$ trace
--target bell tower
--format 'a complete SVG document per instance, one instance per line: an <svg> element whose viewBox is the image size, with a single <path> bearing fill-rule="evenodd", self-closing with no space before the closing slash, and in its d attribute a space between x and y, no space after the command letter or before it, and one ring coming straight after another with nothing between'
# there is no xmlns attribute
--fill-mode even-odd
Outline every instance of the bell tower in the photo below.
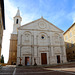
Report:
<svg viewBox="0 0 75 75"><path fill-rule="evenodd" d="M18 9L15 17L14 18L13 30L13 34L17 34L18 28L19 26L20 28L22 19L20 15L20 10Z"/></svg>
<svg viewBox="0 0 75 75"><path fill-rule="evenodd" d="M22 18L21 18L19 9L18 9L15 17L14 18L13 31L11 35L10 42L9 54L9 58L8 63L10 65L16 64L17 56L17 35L18 27L22 26L21 25Z"/></svg>

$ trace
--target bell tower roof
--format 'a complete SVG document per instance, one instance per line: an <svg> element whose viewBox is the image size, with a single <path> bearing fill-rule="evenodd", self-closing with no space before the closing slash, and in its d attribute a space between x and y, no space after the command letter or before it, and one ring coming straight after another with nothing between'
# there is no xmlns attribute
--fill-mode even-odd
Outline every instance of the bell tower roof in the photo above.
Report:
<svg viewBox="0 0 75 75"><path fill-rule="evenodd" d="M21 25L22 18L21 18L20 14L20 10L18 9L15 17L14 18L13 30L13 34L17 34L18 27L22 26Z"/></svg>
<svg viewBox="0 0 75 75"><path fill-rule="evenodd" d="M19 7L16 14L16 16L20 16L20 12Z"/></svg>

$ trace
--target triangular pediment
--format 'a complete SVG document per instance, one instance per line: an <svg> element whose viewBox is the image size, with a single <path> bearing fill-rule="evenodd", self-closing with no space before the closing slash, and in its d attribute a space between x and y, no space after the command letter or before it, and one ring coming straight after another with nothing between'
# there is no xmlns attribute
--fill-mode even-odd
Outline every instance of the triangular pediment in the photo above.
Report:
<svg viewBox="0 0 75 75"><path fill-rule="evenodd" d="M29 23L26 24L21 26L22 27L17 28L20 30L30 29L33 30L47 30L56 31L63 32L63 31L51 23L45 19L43 18L39 18L41 19L38 19Z"/></svg>

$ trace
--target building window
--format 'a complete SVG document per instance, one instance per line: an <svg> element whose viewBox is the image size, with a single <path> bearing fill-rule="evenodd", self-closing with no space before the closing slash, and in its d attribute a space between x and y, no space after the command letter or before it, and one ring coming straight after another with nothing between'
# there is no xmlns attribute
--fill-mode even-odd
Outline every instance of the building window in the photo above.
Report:
<svg viewBox="0 0 75 75"><path fill-rule="evenodd" d="M44 39L44 35L42 35L41 38Z"/></svg>
<svg viewBox="0 0 75 75"><path fill-rule="evenodd" d="M67 48L69 48L69 43L67 43Z"/></svg>
<svg viewBox="0 0 75 75"><path fill-rule="evenodd" d="M71 43L71 47L75 46L74 45L72 40Z"/></svg>
<svg viewBox="0 0 75 75"><path fill-rule="evenodd" d="M45 39L45 35L43 33L41 36L41 39Z"/></svg>
<svg viewBox="0 0 75 75"><path fill-rule="evenodd" d="M66 41L68 39L67 35L66 37Z"/></svg>
<svg viewBox="0 0 75 75"><path fill-rule="evenodd" d="M70 31L70 37L72 37L72 33Z"/></svg>
<svg viewBox="0 0 75 75"><path fill-rule="evenodd" d="M16 24L18 24L18 18L16 21Z"/></svg>
<svg viewBox="0 0 75 75"><path fill-rule="evenodd" d="M75 44L71 44L71 47L75 46L73 45Z"/></svg>

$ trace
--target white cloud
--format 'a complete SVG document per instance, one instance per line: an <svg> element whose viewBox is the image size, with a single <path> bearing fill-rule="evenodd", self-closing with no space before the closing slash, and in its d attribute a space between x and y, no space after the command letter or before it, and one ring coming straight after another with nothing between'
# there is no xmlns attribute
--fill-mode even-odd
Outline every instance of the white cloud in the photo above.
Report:
<svg viewBox="0 0 75 75"><path fill-rule="evenodd" d="M75 11L73 11L71 12L66 15L68 19L73 21L74 24L75 20Z"/></svg>

